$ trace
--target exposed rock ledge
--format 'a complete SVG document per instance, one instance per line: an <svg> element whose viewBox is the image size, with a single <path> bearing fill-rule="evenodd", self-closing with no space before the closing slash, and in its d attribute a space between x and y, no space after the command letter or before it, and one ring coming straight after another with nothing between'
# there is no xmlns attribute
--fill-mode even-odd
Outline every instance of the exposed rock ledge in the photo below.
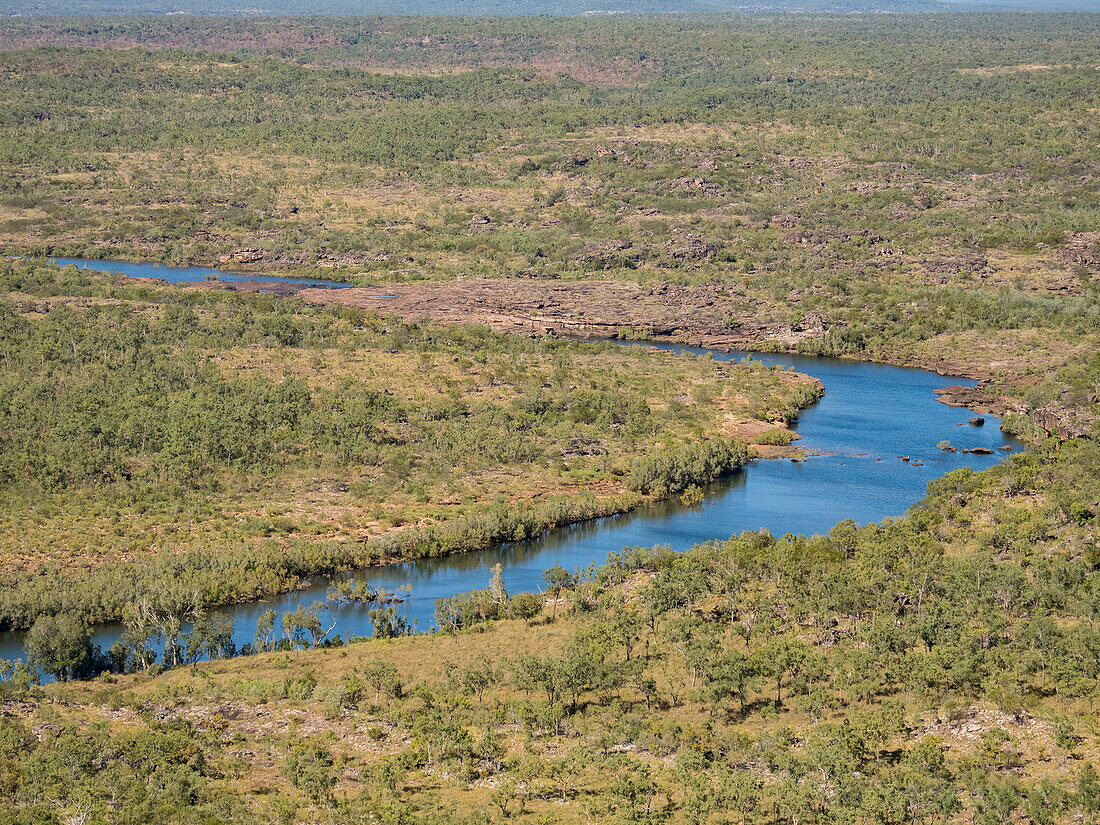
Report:
<svg viewBox="0 0 1100 825"><path fill-rule="evenodd" d="M934 390L940 402L953 407L964 407L983 415L1002 417L1007 413L1024 411L1023 404L1015 399L989 393L985 382L980 382L976 387L968 387L960 385L952 385Z"/></svg>
<svg viewBox="0 0 1100 825"><path fill-rule="evenodd" d="M1092 420L1083 410L1064 406L1054 403L1039 408L1031 413L1031 417L1039 427L1049 434L1058 436L1063 439L1091 437Z"/></svg>
<svg viewBox="0 0 1100 825"><path fill-rule="evenodd" d="M1028 413L1025 405L1017 399L990 394L985 382L980 382L976 387L952 385L934 391L940 401L950 406L968 408L978 413L1002 417L1007 413ZM1092 418L1083 410L1055 402L1031 411L1028 416L1041 429L1048 434L1064 439L1091 437Z"/></svg>
<svg viewBox="0 0 1100 825"><path fill-rule="evenodd" d="M494 330L533 335L554 334L613 339L628 330L645 337L696 343L718 348L794 348L801 340L825 333L821 323L803 323L798 329L784 324L754 320L759 313L755 300L728 295L717 284L687 287L664 283L649 289L630 282L606 281L547 282L522 279L466 279L454 281L391 285L368 289L302 289L297 296L315 304L351 306L395 314L407 320L426 319L441 323L485 324Z"/></svg>

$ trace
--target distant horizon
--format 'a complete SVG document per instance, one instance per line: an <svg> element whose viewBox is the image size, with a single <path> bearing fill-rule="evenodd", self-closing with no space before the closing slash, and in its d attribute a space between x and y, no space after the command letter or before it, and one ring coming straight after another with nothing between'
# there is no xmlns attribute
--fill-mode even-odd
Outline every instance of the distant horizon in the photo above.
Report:
<svg viewBox="0 0 1100 825"><path fill-rule="evenodd" d="M0 3L0 14L7 17L122 16L275 17L286 16L352 17L365 16L468 17L564 17L614 15L645 16L672 14L734 15L1004 13L1100 13L1100 0L772 0L768 2L747 2L715 0L634 0L628 3L603 3L598 0L560 0L552 4L535 3L530 0L319 0L266 0L255 5L238 4L230 0L149 0L121 3L110 0L86 0L74 3L63 0L12 0Z"/></svg>

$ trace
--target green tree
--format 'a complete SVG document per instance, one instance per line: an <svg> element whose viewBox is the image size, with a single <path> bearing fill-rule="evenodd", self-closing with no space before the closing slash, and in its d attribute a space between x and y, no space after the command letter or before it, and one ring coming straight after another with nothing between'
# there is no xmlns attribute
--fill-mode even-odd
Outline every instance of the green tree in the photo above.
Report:
<svg viewBox="0 0 1100 825"><path fill-rule="evenodd" d="M544 598L536 593L523 592L512 595L508 603L508 611L513 617L523 619L529 627L531 620L542 614L544 607Z"/></svg>
<svg viewBox="0 0 1100 825"><path fill-rule="evenodd" d="M323 602L317 601L309 605L299 604L294 611L284 614L282 620L284 635L297 647L303 647L309 644L316 648L337 625L334 617L326 628L321 615L326 608Z"/></svg>
<svg viewBox="0 0 1100 825"><path fill-rule="evenodd" d="M503 578L503 566L499 562L493 566L491 580L489 587L489 592L492 602L499 607L503 608L507 605L509 600Z"/></svg>
<svg viewBox="0 0 1100 825"><path fill-rule="evenodd" d="M573 575L556 563L553 567L544 571L542 579L547 586L547 592L553 600L552 615L552 620L556 620L557 602L563 590L573 586Z"/></svg>
<svg viewBox="0 0 1100 825"><path fill-rule="evenodd" d="M25 650L30 665L38 668L62 682L68 681L79 675L91 659L91 631L82 621L68 614L60 614L56 616L40 616L26 635Z"/></svg>
<svg viewBox="0 0 1100 825"><path fill-rule="evenodd" d="M1077 789L1074 800L1078 809L1085 815L1086 821L1092 825L1100 821L1100 778L1095 767L1087 761L1079 772L1077 780Z"/></svg>
<svg viewBox="0 0 1100 825"><path fill-rule="evenodd" d="M802 643L786 637L779 637L771 639L764 648L760 649L755 657L757 672L774 679L776 688L776 707L782 705L782 685L785 678L794 676L801 670L807 659L807 647Z"/></svg>
<svg viewBox="0 0 1100 825"><path fill-rule="evenodd" d="M123 613L124 630L122 636L123 641L131 648L139 666L145 671L155 660L155 654L150 648L151 643L159 636L158 622L149 597L143 597L137 601L126 604Z"/></svg>
<svg viewBox="0 0 1100 825"><path fill-rule="evenodd" d="M741 713L745 712L746 699L758 675L757 663L754 659L738 651L731 650L722 654L711 668L708 677L708 687L715 700L722 701L735 697L739 701Z"/></svg>
<svg viewBox="0 0 1100 825"><path fill-rule="evenodd" d="M257 618L257 623L254 643L254 647L257 652L265 652L272 649L274 643L276 611L272 609L267 609Z"/></svg>
<svg viewBox="0 0 1100 825"><path fill-rule="evenodd" d="M436 600L434 608L434 621L441 632L446 632L451 634L456 643L459 629L463 627L463 608L460 598L456 596L450 596Z"/></svg>
<svg viewBox="0 0 1100 825"><path fill-rule="evenodd" d="M330 751L320 743L313 741L301 741L292 745L282 765L282 774L297 788L307 794L313 803L328 805L332 803L332 792L339 776Z"/></svg>
<svg viewBox="0 0 1100 825"><path fill-rule="evenodd" d="M753 819L760 803L763 782L750 771L744 770L726 770L719 773L718 797L723 808L735 811L740 815L742 825Z"/></svg>
<svg viewBox="0 0 1100 825"><path fill-rule="evenodd" d="M236 655L236 647L233 641L234 622L229 616L213 615L202 609L198 615L186 642L186 653L189 661L194 662L203 657L211 661Z"/></svg>
<svg viewBox="0 0 1100 825"><path fill-rule="evenodd" d="M376 660L365 663L362 669L363 680L367 686L374 688L375 692L374 704L377 705L383 696L392 699L401 697L403 688L402 681L398 670L391 662Z"/></svg>

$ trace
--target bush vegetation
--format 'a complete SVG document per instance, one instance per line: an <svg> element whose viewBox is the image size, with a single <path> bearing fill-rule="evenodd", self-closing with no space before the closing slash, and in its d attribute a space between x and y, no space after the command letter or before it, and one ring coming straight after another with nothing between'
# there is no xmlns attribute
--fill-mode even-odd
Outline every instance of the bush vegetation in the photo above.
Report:
<svg viewBox="0 0 1100 825"><path fill-rule="evenodd" d="M1100 495L1100 452L1093 441L1050 442L983 473L957 470L932 485L928 497L903 518L861 528L844 521L826 535L803 537L748 533L678 554L661 548L628 548L588 572L546 571L547 595L508 594L498 574L485 590L444 599L437 606L439 634L271 652L168 671L36 687L13 673L2 689L25 709L0 721L7 746L0 754L11 793L0 802L5 822L88 810L107 822L119 801L141 822L172 814L183 821L318 821L474 822L489 809L513 821L713 821L721 809L752 822L890 821L931 823L957 817L1088 818L1097 814L1095 701L1100 669L1100 582L1091 505ZM135 740L159 755L134 761ZM183 752L171 736L187 732Z"/></svg>
<svg viewBox="0 0 1100 825"><path fill-rule="evenodd" d="M126 605L153 595L159 581L184 582L204 607L248 600L291 589L308 577L385 561L439 556L537 535L546 528L631 509L646 495L665 496L735 469L746 459L743 447L724 439L706 438L727 411L780 419L817 399L818 386L788 371L631 348L504 336L479 328L408 324L349 309L326 310L271 296L147 286L38 263L0 262L0 387L0 493L7 536L0 544L11 560L0 600L0 627L29 627L40 613L69 612L85 623L119 620Z"/></svg>
<svg viewBox="0 0 1100 825"><path fill-rule="evenodd" d="M1065 363L1066 344L1083 336L1097 346L1096 201L1090 190L1096 134L1098 22L1087 15L720 17L496 20L370 19L89 19L8 18L0 29L5 72L0 86L0 246L11 252L214 264L239 246L259 250L252 270L321 274L366 285L469 277L606 278L689 287L690 314L743 329L762 321L818 331L795 342L802 352L916 361L949 370ZM1019 332L988 346L998 329Z"/></svg>
<svg viewBox="0 0 1100 825"><path fill-rule="evenodd" d="M480 326L443 326L277 296L143 283L27 260L0 260L0 628L27 628L27 663L0 665L0 821L16 823L591 823L1062 823L1100 818L1098 687L1100 683L1100 348L1096 165L1100 20L1086 14L598 18L6 18L0 25L0 247L13 256L61 255L231 265L251 272L317 275L370 287L427 282L539 283L549 307L557 285L581 280L672 309L671 337L714 329L724 343L925 366L981 377L990 404L1011 406L1005 429L1036 444L986 472L950 472L904 518L807 537L753 532L676 552L627 547L596 569L545 571L545 592L509 594L498 570L484 589L439 600L435 633L413 636L390 604L369 604L377 639L340 638L320 603L262 617L243 651L213 607L292 589L316 574L479 548L673 494L697 505L703 483L737 469L747 446L719 434L730 418L789 424L821 389L786 371L629 348L495 334ZM89 646L90 624L121 619L125 634L107 651ZM652 320L617 309L620 337L644 338Z"/></svg>

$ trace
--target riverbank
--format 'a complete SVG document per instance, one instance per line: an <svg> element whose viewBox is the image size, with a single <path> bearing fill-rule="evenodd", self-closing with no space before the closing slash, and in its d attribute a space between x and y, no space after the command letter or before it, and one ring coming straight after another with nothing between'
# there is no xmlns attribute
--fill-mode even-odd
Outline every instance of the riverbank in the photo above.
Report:
<svg viewBox="0 0 1100 825"><path fill-rule="evenodd" d="M160 265L101 260L59 259L59 263L101 272L120 272L130 281L146 285L294 296L324 306L348 306L380 314L393 313L406 320L482 324L497 331L534 337L556 335L578 340L648 340L722 351L789 352L821 353L832 340L850 333L831 328L818 315L796 327L751 320L769 312L756 301L737 301L752 308L745 321L721 315L729 306L715 306L714 296L732 298L726 290L672 288L663 283L643 293L631 282L581 281L549 287L520 281L484 280L354 289L345 284L300 275L292 277L257 274L254 278L229 271L202 268L166 269ZM1024 397L1035 393L1037 365L1052 369L1072 358L1088 357L1088 340L1055 341L1050 331L997 331L980 334L973 330L900 346L895 341L877 349L834 353L838 357L928 370L948 376L978 379L978 388L947 386L938 394L945 403L1007 417L1011 433L1031 442L1050 434L1060 438L1090 437L1097 415L1084 404L1049 397L1041 408L1031 409ZM768 457L791 455L797 451L765 444L756 453ZM602 320L632 312L630 327ZM338 288L349 291L337 297L323 293ZM244 263L258 263L254 256L245 256ZM693 319L676 327L675 318Z"/></svg>
<svg viewBox="0 0 1100 825"><path fill-rule="evenodd" d="M476 812L501 804L516 819L536 816L584 825L573 801L612 806L623 797L607 787L607 771L656 789L658 813L669 808L686 759L700 766L691 788L718 795L730 770L740 771L746 791L738 806L762 822L781 804L796 771L822 804L838 804L815 780L827 769L853 817L874 818L883 788L899 788L898 770L908 795L966 815L996 792L1001 807L1025 805L1039 793L1068 818L1087 817L1099 744L1093 730L1096 668L1090 525L1047 503L1049 498L1078 502L1096 499L1099 457L1094 443L1050 444L986 473L958 473L935 484L925 505L909 516L860 529L847 523L813 539L746 534L704 544L681 555L636 549L564 588L554 613L546 605L524 618L473 619L454 634L440 633L300 649L304 641L243 658L203 662L158 673L105 674L89 681L41 686L22 683L22 673L0 686L7 723L27 744L9 757L27 787L37 787L41 763L91 741L101 750L126 748L133 737L152 754L179 754L217 768L201 787L220 804L236 793L261 806L277 791L296 798L312 820L345 810L350 823L367 807ZM777 727L799 732L803 745L784 749L782 764L770 753ZM1018 523L1022 512L1041 537L1005 536L1000 526ZM935 760L933 779L914 760ZM842 748L840 764L818 758ZM312 784L296 781L305 762ZM1000 534L993 564L988 542ZM511 594L523 587L505 574Z"/></svg>
<svg viewBox="0 0 1100 825"><path fill-rule="evenodd" d="M1089 438L1098 415L1086 398L1075 401L1047 397L1042 408L1031 408L1026 398L1036 394L1040 369L1052 370L1086 357L1100 340L1096 335L1067 335L1050 328L947 332L915 342L883 338L871 348L864 332L827 321L819 314L801 315L797 324L760 320L776 316L782 305L729 292L716 283L690 287L661 283L647 289L628 280L533 281L529 279L467 279L380 285L369 289L312 277L310 268L294 276L264 275L259 258L247 254L236 263L257 268L255 276L209 268L170 269L157 264L64 258L59 261L105 272L120 271L130 281L156 286L295 296L319 306L354 308L379 314L394 314L409 322L428 320L439 323L480 324L500 332L536 337L555 335L580 340L648 340L722 351L791 352L818 354L934 371L942 375L979 380L979 388L944 388L943 403L976 407L1008 418L1012 433L1032 442L1047 435ZM630 317L628 326L616 319Z"/></svg>
<svg viewBox="0 0 1100 825"><path fill-rule="evenodd" d="M540 590L542 570L557 563L570 570L584 567L626 547L666 543L676 549L750 529L766 528L775 534L824 532L846 518L862 524L899 514L924 496L927 484L954 469L992 467L1006 455L995 448L1006 443L996 426L956 428L967 420L934 399L932 392L943 380L929 373L840 361L779 355L753 357L757 370L774 366L814 371L829 389L819 402L803 411L797 427L803 444L826 454L799 461L761 461L723 483L702 487L699 503L691 507L675 495L657 503L636 498L615 509L592 499L607 512L629 510L629 515L601 517L539 535L538 500L518 499L509 511L525 518L523 531L501 527L503 510L482 523L475 519L478 542L459 537L460 549L490 545L485 550L444 554L459 547L444 538L420 545L421 561L372 566L414 555L403 550L368 557L364 546L268 539L260 552L225 547L216 552L170 557L145 567L150 585L166 577L202 585L201 570L210 570L222 603L256 598L227 587L235 582L287 581L291 591L263 602L251 602L228 612L236 619L238 646L249 642L260 614L269 608L283 614L325 598L328 579L315 577L301 590L307 571L332 571L363 567L355 576L372 587L393 591L410 583L413 589L408 602L398 606L401 616L426 628L432 621L435 599L486 586L487 569L502 563L511 586L525 590ZM44 592L83 593L94 600L99 592L119 592L128 600L134 583L133 566L122 575L100 578L83 573ZM338 610L340 631L368 637L372 632L371 619L363 610ZM937 443L949 438L961 448L986 447L986 454L941 451ZM411 526L390 542L414 541L418 527ZM121 631L116 629L96 638L106 649ZM431 529L443 537L450 528L445 523ZM14 656L21 655L21 642L10 641ZM248 577L237 577L237 568L249 571ZM713 352L715 362L731 356Z"/></svg>
<svg viewBox="0 0 1100 825"><path fill-rule="evenodd" d="M514 279L478 279L387 286L387 296L372 294L378 290L349 289L333 292L305 289L296 293L300 299L322 306L348 306L381 313L392 313L406 320L428 319L435 322L483 324L497 331L531 336L560 335L597 339L639 339L724 351L820 353L845 333L845 328L829 324L819 316L805 317L798 326L760 320L770 314L752 302L736 298L717 286L681 287L664 284L648 289L628 281L545 282ZM1034 426L1016 432L1031 439L1047 434L1062 437L1090 437L1097 413L1086 405L1050 398L1042 408L1032 410L1023 398L1039 384L1038 370L1058 368L1091 352L1089 338L1066 339L1052 331L991 331L985 334L972 330L955 334L945 333L914 344L885 341L873 350L856 348L835 356L865 362L928 370L946 376L978 380L978 388L946 388L939 396L946 403L998 415L1025 415Z"/></svg>
<svg viewBox="0 0 1100 825"><path fill-rule="evenodd" d="M137 282L188 289L281 294L323 306L346 306L384 314L393 313L407 321L429 320L437 323L482 324L496 331L530 336L557 335L581 340L640 339L723 351L788 352L819 354L930 371L982 381L984 403L995 403L1002 413L1019 411L1018 395L1030 385L1026 377L1040 367L1053 368L1089 353L1089 340L1064 338L1052 330L1028 329L945 332L917 342L884 339L871 350L855 344L848 324L832 322L815 312L800 316L796 324L776 319L790 313L783 303L732 293L719 283L684 285L661 282L649 287L628 279L571 280L463 277L453 280L420 280L410 283L383 281L372 287L316 278L317 268L300 266L293 273L263 265L262 259L238 261L234 270L196 266L173 269L162 265L121 260L57 259L61 262L121 274ZM858 339L866 347L865 330ZM838 351L838 339L846 339Z"/></svg>
<svg viewBox="0 0 1100 825"><path fill-rule="evenodd" d="M383 415L372 416L364 454L374 456L379 444L417 443L434 432L450 440L479 422L476 410L492 411L474 442L467 439L452 460L461 461L499 441L505 461L484 461L477 472L458 477L429 462L411 477L408 457L373 463L393 480L361 467L351 479L337 462L304 465L275 484L254 477L225 478L221 490L208 490L183 536L164 532L152 554L127 539L163 523L162 503L138 515L126 504L76 496L52 504L48 497L18 505L27 516L5 533L20 537L20 559L7 600L11 626L28 626L51 591L67 592L88 620L118 619L123 606L141 596L131 591L134 578L151 583L185 570L205 605L228 605L295 591L303 580L376 564L438 557L518 537L516 532L477 524L489 502L502 496L516 507L537 510L546 494L601 488L606 495L567 518L523 520L523 537L550 527L634 510L641 500L611 502L626 489L633 466L626 456L707 440L717 433L752 437L762 454L797 456L799 448L767 443L795 438L789 425L822 393L822 381L789 370L825 370L828 375L862 374L884 369L845 361L775 355L736 364L720 352L684 352L707 358L686 358L665 344L651 347L592 346L514 334L496 336L482 327L403 324L355 303L387 300L349 290L358 300L351 305L284 302L276 296L255 296L256 340L234 333L222 343L205 347L207 362L223 380L266 383L274 393L293 374L316 396L295 416L349 403L340 395L358 384L383 389L369 401ZM171 286L111 292L148 321L164 318L173 303L192 295L199 310L170 336L221 335L223 294L202 284ZM64 564L66 542L81 549L72 558L75 581L40 578L24 552L49 535L50 565ZM644 397L648 419L661 422L640 445L637 432L617 446L639 419L616 398ZM530 414L544 415L555 410L551 430L529 426L524 441L508 441L498 424L502 413L519 428ZM919 444L880 448L875 461L891 461L896 454L919 456L907 471L938 463ZM866 386L837 383L844 404L883 405L885 397ZM53 317L50 307L18 294L15 303L37 324ZM476 294L444 320L477 320L480 302ZM544 462L522 452L552 432ZM417 540L418 532L453 529L458 540ZM834 452L838 468L868 453L847 448ZM93 277L80 280L80 295L112 286ZM121 593L117 608L103 612L99 591ZM112 531L103 531L104 517L86 521L87 507L105 512ZM714 477L701 476L653 496L678 495L682 487ZM279 401L256 408L257 420L281 409ZM93 302L74 310L98 315L106 308ZM932 375L925 391L942 388L943 379ZM351 433L334 442L334 449L347 450ZM188 510L200 502L194 493L183 493ZM98 560L85 551L87 539L100 550ZM928 444L956 437L943 429ZM47 276L39 288L57 295ZM463 534L473 517L476 536ZM303 290L307 297L336 292ZM904 504L920 499L919 487Z"/></svg>
<svg viewBox="0 0 1100 825"><path fill-rule="evenodd" d="M383 283L370 288L309 277L310 269L296 275L268 274L261 267L252 273L208 270L218 277L169 279L155 274L161 265L134 262L81 260L81 264L113 271L116 264L130 281L157 286L173 285L183 289L277 294L296 297L319 306L346 306L384 314L392 313L407 321L429 320L437 323L482 324L496 331L529 336L557 335L577 340L647 340L729 352L818 354L840 330L813 316L797 325L759 319L778 312L775 306L761 310L758 301L731 301L724 289L658 286L646 289L630 281L535 282L528 280L485 279L407 284ZM991 399L1006 388L994 386L994 381L1017 383L1038 364L1061 365L1067 356L1085 355L1089 346L1083 342L1074 345L1037 334L992 332L981 335L973 331L939 336L917 345L891 346L882 351L857 350L827 353L835 357L920 369L983 382L983 403L1004 412L1018 411L1019 403L1006 397L995 403ZM1026 351L1012 352L1026 343ZM715 294L727 299L716 303Z"/></svg>
<svg viewBox="0 0 1100 825"><path fill-rule="evenodd" d="M596 339L635 339L680 344L724 351L787 352L821 354L822 345L844 330L817 317L806 318L797 326L765 319L775 310L731 295L717 286L686 287L664 284L648 289L629 281L536 281L520 279L464 279L453 281L386 285L384 297L375 289L352 288L335 292L305 289L296 292L300 299L326 307L347 306L385 314L390 312L406 320L427 319L437 323L481 323L497 331L532 336L551 334ZM886 346L881 352L856 349L834 355L856 360L929 370L943 375L989 381L997 377L1017 377L1037 366L1045 348L1034 347L1027 357L1016 357L999 333L991 333L983 340L970 333L956 337L944 336L919 347Z"/></svg>

